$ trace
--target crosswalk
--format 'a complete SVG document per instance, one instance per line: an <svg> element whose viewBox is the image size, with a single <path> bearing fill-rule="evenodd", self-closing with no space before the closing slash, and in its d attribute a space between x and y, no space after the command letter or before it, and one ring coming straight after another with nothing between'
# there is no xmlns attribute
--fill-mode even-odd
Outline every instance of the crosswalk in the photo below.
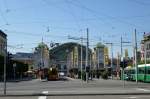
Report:
<svg viewBox="0 0 150 99"><path fill-rule="evenodd" d="M47 96L39 96L38 99L47 99ZM48 94L48 91L43 91L42 94L46 94L44 95Z"/></svg>

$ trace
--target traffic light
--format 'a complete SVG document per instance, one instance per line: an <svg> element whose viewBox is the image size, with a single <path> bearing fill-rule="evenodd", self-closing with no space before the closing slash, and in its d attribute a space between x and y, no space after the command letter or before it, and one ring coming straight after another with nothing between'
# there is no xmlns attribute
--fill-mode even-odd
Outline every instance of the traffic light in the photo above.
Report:
<svg viewBox="0 0 150 99"><path fill-rule="evenodd" d="M86 67L86 72L89 72L90 71L90 67L88 67L90 66Z"/></svg>
<svg viewBox="0 0 150 99"><path fill-rule="evenodd" d="M128 62L126 61L124 61L124 68L128 66Z"/></svg>
<svg viewBox="0 0 150 99"><path fill-rule="evenodd" d="M120 62L120 67L125 68L128 66L128 62L125 60L124 60Z"/></svg>

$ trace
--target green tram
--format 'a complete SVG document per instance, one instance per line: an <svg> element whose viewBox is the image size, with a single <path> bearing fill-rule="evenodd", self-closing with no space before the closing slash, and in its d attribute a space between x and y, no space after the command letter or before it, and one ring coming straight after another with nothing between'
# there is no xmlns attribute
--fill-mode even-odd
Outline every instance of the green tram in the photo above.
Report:
<svg viewBox="0 0 150 99"><path fill-rule="evenodd" d="M146 64L146 67L145 64L140 64L142 65L138 65L138 81L146 82L150 82L150 64ZM136 79L136 67L133 67L129 66L125 68L124 71L124 76L122 70L121 71L121 79L124 80L122 79L126 80L135 81Z"/></svg>

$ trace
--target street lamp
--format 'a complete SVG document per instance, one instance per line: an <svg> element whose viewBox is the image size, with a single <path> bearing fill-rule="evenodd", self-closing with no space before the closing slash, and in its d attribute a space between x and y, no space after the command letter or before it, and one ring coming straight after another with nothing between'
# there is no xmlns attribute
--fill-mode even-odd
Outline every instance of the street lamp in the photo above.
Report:
<svg viewBox="0 0 150 99"><path fill-rule="evenodd" d="M16 78L16 63L13 64L14 72L14 81Z"/></svg>

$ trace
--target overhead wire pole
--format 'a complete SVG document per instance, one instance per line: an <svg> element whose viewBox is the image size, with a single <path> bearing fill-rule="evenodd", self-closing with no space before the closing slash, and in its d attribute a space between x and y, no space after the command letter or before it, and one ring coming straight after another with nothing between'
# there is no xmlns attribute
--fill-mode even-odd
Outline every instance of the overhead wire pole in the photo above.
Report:
<svg viewBox="0 0 150 99"><path fill-rule="evenodd" d="M89 46L89 31L87 27L87 40L86 51L86 81L88 84L89 77L88 73L89 74L88 72L90 71L88 70L87 69L89 69L88 58L89 58L88 54L89 56L89 50L88 52Z"/></svg>
<svg viewBox="0 0 150 99"><path fill-rule="evenodd" d="M132 64L134 68L135 66L135 49L134 36L134 32L132 38L132 42L133 54L133 59L132 62L133 60Z"/></svg>
<svg viewBox="0 0 150 99"><path fill-rule="evenodd" d="M122 73L123 83L123 87L125 87L125 83L124 76L124 66L123 64ZM122 35L121 37L121 61L123 61L123 56L122 45L123 41L122 40Z"/></svg>
<svg viewBox="0 0 150 99"><path fill-rule="evenodd" d="M6 44L3 46L5 46L4 53L4 95L6 95L6 70L7 58L7 37L6 39Z"/></svg>
<svg viewBox="0 0 150 99"><path fill-rule="evenodd" d="M135 30L134 34L135 46L135 60L136 72L136 83L138 83L138 71L137 58L137 42L136 29Z"/></svg>
<svg viewBox="0 0 150 99"><path fill-rule="evenodd" d="M121 61L123 61L122 73L123 83L123 87L125 87L125 83L124 72L124 67L125 69L124 62L123 54L122 45L123 43L132 43L127 41L125 42L122 40L122 35L121 38Z"/></svg>
<svg viewBox="0 0 150 99"><path fill-rule="evenodd" d="M98 53L97 58L97 64L98 62L97 69L97 74L98 72L99 67L100 69L99 63L99 59L100 61L99 56L99 49L98 47L98 51L97 55Z"/></svg>
<svg viewBox="0 0 150 99"><path fill-rule="evenodd" d="M83 42L83 38L81 38L81 81L83 79L82 74L83 71L82 68L83 70L82 63L83 51L82 52L83 47L82 49Z"/></svg>
<svg viewBox="0 0 150 99"><path fill-rule="evenodd" d="M113 43L111 43L111 57L112 55L111 60L111 64L112 72L111 70L112 78L113 80Z"/></svg>
<svg viewBox="0 0 150 99"><path fill-rule="evenodd" d="M147 62L146 55L147 51L146 50L146 42L144 42L144 57L145 69L144 70L146 75L146 66ZM145 33L144 31L144 35L145 37ZM147 75L143 76L146 77L146 76ZM144 80L145 80L145 79L144 78Z"/></svg>

